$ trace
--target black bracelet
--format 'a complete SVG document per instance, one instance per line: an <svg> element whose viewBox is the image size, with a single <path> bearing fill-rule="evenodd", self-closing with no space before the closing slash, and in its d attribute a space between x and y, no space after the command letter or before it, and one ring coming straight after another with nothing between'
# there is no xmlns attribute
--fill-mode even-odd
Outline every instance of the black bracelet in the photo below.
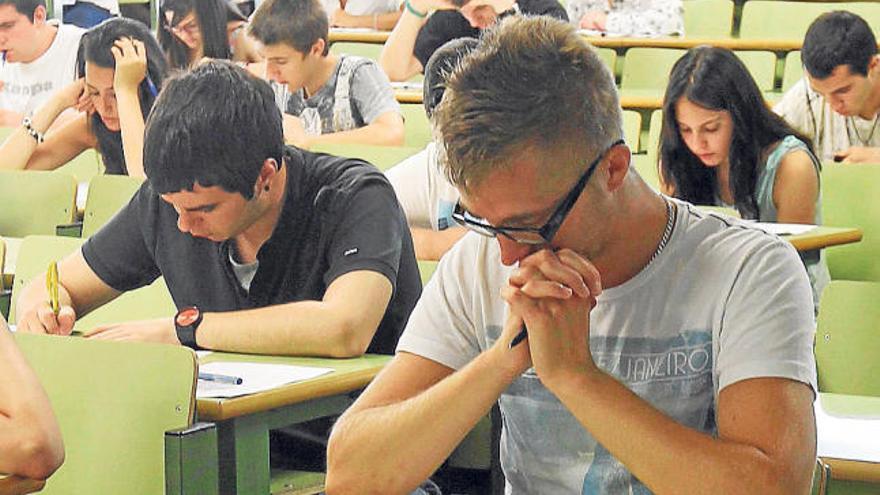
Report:
<svg viewBox="0 0 880 495"><path fill-rule="evenodd" d="M42 144L45 140L44 133L39 132L33 127L31 119L29 117L25 117L22 122L22 124L27 132L32 138L36 140L37 144Z"/></svg>

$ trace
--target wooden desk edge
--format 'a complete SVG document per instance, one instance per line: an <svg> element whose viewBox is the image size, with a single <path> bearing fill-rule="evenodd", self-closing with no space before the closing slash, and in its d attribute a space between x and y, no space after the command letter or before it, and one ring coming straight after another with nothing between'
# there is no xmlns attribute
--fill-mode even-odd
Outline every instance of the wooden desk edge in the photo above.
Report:
<svg viewBox="0 0 880 495"><path fill-rule="evenodd" d="M799 251L806 251L840 245L854 243L860 241L863 235L861 229L853 228L851 229L843 229L823 235L821 239L816 238L808 233L804 234L805 238L801 239L800 236L792 236L787 240Z"/></svg>
<svg viewBox="0 0 880 495"><path fill-rule="evenodd" d="M831 467L831 478L837 480L856 481L870 483L880 483L880 463L822 457L822 460Z"/></svg>
<svg viewBox="0 0 880 495"><path fill-rule="evenodd" d="M384 363L373 367L353 372L345 372L336 376L332 373L324 377L298 383L253 395L226 399L198 399L197 407L199 420L222 421L253 413L302 402L317 398L325 397L358 390L366 386L379 372L384 367Z"/></svg>
<svg viewBox="0 0 880 495"><path fill-rule="evenodd" d="M21 495L31 493L42 490L45 485L45 480L36 480L13 475L8 475L2 474L0 477L0 495Z"/></svg>

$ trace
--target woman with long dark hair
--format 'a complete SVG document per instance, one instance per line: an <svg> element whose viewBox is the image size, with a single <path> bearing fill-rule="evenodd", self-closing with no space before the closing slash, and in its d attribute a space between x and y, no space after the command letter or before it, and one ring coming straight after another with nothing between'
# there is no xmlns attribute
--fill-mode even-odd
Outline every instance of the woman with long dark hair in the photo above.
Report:
<svg viewBox="0 0 880 495"><path fill-rule="evenodd" d="M154 37L141 22L123 18L112 18L94 27L83 36L78 64L78 79L56 93L15 131L0 148L1 166L7 169L27 169L48 170L58 168L90 147L99 150L107 174L125 174L144 177L142 158L144 123L160 90L167 71L167 63ZM71 108L83 112L62 123L58 118Z"/></svg>
<svg viewBox="0 0 880 495"><path fill-rule="evenodd" d="M810 140L797 132L767 106L759 89L745 66L729 49L701 46L689 50L673 67L664 99L660 152L661 187L666 194L700 205L724 206L736 209L743 218L766 222L820 224L820 163L813 153ZM823 261L816 256L804 259L813 283L815 299L829 277Z"/></svg>
<svg viewBox="0 0 880 495"><path fill-rule="evenodd" d="M159 17L161 25L158 34L160 44L167 55L171 67L177 69L187 69L204 57L220 59L229 59L244 63L260 61L256 51L246 34L247 19L235 5L227 0L163 0L160 5Z"/></svg>

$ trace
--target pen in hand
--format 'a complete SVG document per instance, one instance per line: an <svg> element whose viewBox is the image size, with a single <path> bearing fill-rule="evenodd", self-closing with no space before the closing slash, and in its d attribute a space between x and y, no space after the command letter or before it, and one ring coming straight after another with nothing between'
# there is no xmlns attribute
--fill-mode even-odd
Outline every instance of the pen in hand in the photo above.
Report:
<svg viewBox="0 0 880 495"><path fill-rule="evenodd" d="M526 339L528 335L526 326L523 324L518 334L513 338L509 344L509 349L511 349Z"/></svg>
<svg viewBox="0 0 880 495"><path fill-rule="evenodd" d="M59 279L58 275L57 262L52 261L49 266L47 271L46 282L50 306L55 316L57 317L60 311L59 292Z"/></svg>
<svg viewBox="0 0 880 495"><path fill-rule="evenodd" d="M198 379L201 380L238 385L243 384L243 379L240 377L210 373L203 372L199 372Z"/></svg>

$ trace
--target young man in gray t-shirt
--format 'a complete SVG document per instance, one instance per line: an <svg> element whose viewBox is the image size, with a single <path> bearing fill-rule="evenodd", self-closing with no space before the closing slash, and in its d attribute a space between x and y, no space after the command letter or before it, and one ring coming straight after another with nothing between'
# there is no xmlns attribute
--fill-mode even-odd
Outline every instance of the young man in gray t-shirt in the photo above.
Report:
<svg viewBox="0 0 880 495"><path fill-rule="evenodd" d="M259 49L267 64L267 76L274 82L277 103L285 115L285 138L287 142L306 148L319 143L352 143L386 145L402 145L404 137L403 120L388 79L374 61L360 57L328 54L328 20L319 0L268 0L261 5L254 15L249 32L259 42Z"/></svg>

